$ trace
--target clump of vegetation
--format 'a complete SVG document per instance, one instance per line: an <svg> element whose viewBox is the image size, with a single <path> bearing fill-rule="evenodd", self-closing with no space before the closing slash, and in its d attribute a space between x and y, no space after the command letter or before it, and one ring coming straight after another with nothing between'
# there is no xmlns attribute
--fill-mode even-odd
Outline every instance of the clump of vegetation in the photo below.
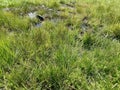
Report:
<svg viewBox="0 0 120 90"><path fill-rule="evenodd" d="M110 27L110 31L112 32L113 36L114 37L119 40L120 40L120 24L118 23L116 24L112 24Z"/></svg>
<svg viewBox="0 0 120 90"><path fill-rule="evenodd" d="M88 33L86 33L83 37L83 47L87 49L89 49L94 45L95 41L95 37L92 35Z"/></svg>
<svg viewBox="0 0 120 90"><path fill-rule="evenodd" d="M60 4L56 1L50 1L52 2L48 4L49 8L51 8L55 9L59 8Z"/></svg>

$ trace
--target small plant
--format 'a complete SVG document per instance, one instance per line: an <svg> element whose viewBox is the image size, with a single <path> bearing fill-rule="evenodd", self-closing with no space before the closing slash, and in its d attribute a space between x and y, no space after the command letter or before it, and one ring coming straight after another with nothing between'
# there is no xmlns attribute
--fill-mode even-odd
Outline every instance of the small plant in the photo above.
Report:
<svg viewBox="0 0 120 90"><path fill-rule="evenodd" d="M113 37L114 37L119 40L120 40L120 23L116 23L118 24L114 24L110 26L110 30L112 33Z"/></svg>
<svg viewBox="0 0 120 90"><path fill-rule="evenodd" d="M60 4L56 1L51 1L53 2L49 3L49 7L52 8L56 9L59 8Z"/></svg>
<svg viewBox="0 0 120 90"><path fill-rule="evenodd" d="M60 1L61 4L65 4L65 1L63 0Z"/></svg>
<svg viewBox="0 0 120 90"><path fill-rule="evenodd" d="M83 43L83 47L87 49L91 49L91 48L95 42L95 40L93 36L94 35L88 34L90 33L85 33L84 37L83 35L83 41L82 39Z"/></svg>

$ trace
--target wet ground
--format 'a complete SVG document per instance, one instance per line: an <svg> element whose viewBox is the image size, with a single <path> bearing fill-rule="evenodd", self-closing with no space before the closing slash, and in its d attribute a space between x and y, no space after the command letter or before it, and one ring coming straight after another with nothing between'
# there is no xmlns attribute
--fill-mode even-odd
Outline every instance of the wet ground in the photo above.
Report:
<svg viewBox="0 0 120 90"><path fill-rule="evenodd" d="M36 27L38 28L42 27L44 21L45 22L49 20L50 22L55 24L61 21L65 21L66 22L66 26L69 30L73 30L74 28L78 28L82 31L80 32L83 33L89 30L90 30L94 29L91 27L93 26L89 24L89 16L84 16L84 17L79 13L77 12L76 7L76 3L74 2L72 2L67 4L61 3L60 2L60 6L57 8L51 8L44 5L36 5L38 6L33 5L30 3L29 5L25 6L24 5L20 7L13 7L7 8L3 8L3 11L10 12L11 12L20 17L25 18L29 18L30 20L30 24L31 22L32 27ZM45 20L41 20L40 18L37 18L37 14L38 15L43 19ZM26 10L23 9L26 7ZM30 26L29 28L31 28Z"/></svg>

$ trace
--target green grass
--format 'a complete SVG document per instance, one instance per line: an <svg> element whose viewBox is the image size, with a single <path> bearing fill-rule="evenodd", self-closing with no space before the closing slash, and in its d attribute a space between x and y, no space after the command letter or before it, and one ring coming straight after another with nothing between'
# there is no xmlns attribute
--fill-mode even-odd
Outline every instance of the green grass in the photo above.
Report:
<svg viewBox="0 0 120 90"><path fill-rule="evenodd" d="M0 90L53 90L120 90L120 5L120 1L118 0L72 0L18 0L0 0ZM41 27L35 27L36 23L38 23L38 19L30 19L28 15L31 12L39 14L45 17L45 21L43 22Z"/></svg>

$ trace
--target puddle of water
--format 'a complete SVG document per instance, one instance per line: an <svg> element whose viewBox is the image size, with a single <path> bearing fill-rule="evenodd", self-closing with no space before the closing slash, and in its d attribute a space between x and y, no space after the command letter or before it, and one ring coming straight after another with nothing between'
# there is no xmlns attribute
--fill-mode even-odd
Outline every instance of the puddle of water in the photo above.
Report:
<svg viewBox="0 0 120 90"><path fill-rule="evenodd" d="M81 27L83 31L86 31L88 27L87 26L86 24L82 24Z"/></svg>
<svg viewBox="0 0 120 90"><path fill-rule="evenodd" d="M87 31L88 29L92 29L91 28L90 24L83 23L81 26L81 27L83 31Z"/></svg>
<svg viewBox="0 0 120 90"><path fill-rule="evenodd" d="M36 18L37 14L36 12L31 12L29 13L28 14L29 18L32 19ZM42 26L42 23L40 22L38 22L34 25L33 26L38 28Z"/></svg>
<svg viewBox="0 0 120 90"><path fill-rule="evenodd" d="M42 26L42 23L38 23L34 26L38 28Z"/></svg>
<svg viewBox="0 0 120 90"><path fill-rule="evenodd" d="M36 17L36 12L32 12L34 13L31 12L29 13L28 14L29 18L32 19Z"/></svg>
<svg viewBox="0 0 120 90"><path fill-rule="evenodd" d="M9 8L3 8L3 11L9 11L11 9Z"/></svg>

